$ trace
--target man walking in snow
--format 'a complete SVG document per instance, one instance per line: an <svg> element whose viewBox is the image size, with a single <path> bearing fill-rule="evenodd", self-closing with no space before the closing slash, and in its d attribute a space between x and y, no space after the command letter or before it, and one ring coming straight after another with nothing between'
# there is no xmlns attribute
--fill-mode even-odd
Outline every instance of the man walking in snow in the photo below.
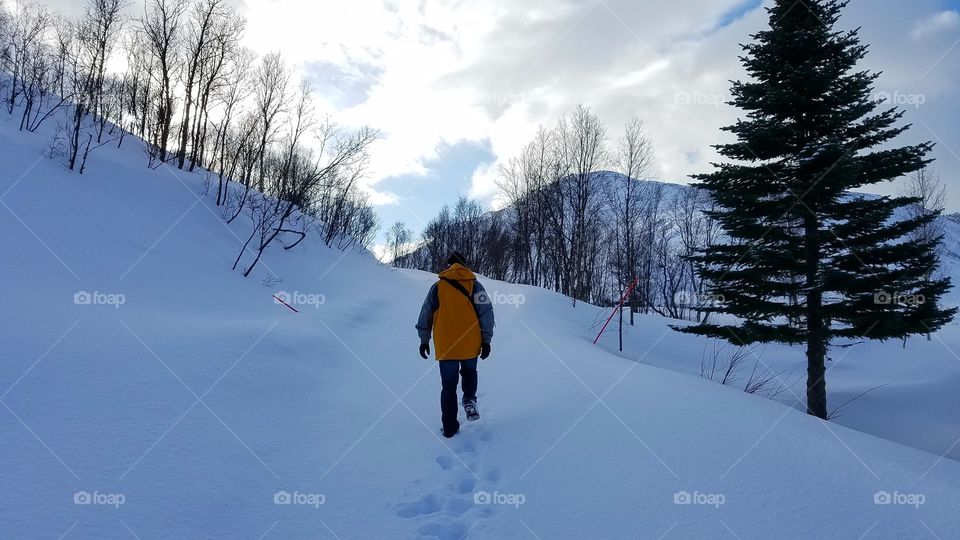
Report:
<svg viewBox="0 0 960 540"><path fill-rule="evenodd" d="M468 421L479 419L476 394L478 381L477 368L477 358L486 359L490 353L490 344L495 323L492 305L483 287L469 269L463 256L454 251L447 260L449 267L438 274L439 279L430 289L423 303L416 327L420 338L419 353L426 360L430 352L429 343L432 331L435 348L435 355L439 365L442 385L441 396L442 430L445 437L452 437L459 431L457 396L458 379L462 379L462 402Z"/></svg>

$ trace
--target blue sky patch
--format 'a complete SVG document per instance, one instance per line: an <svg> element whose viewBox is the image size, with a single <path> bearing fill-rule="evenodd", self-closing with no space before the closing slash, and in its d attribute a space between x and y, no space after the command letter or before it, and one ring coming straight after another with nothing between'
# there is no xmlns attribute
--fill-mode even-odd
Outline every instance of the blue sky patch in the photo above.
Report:
<svg viewBox="0 0 960 540"><path fill-rule="evenodd" d="M422 231L428 220L438 213L442 204L454 205L458 197L469 193L472 174L478 167L491 163L495 160L489 141L478 142L464 141L452 145L444 144L438 150L438 157L426 164L427 171L423 174L405 174L388 177L375 186L378 191L391 193L399 197L399 203L376 207L381 219L381 237L376 240L382 242L382 233L397 220L402 221L418 235Z"/></svg>

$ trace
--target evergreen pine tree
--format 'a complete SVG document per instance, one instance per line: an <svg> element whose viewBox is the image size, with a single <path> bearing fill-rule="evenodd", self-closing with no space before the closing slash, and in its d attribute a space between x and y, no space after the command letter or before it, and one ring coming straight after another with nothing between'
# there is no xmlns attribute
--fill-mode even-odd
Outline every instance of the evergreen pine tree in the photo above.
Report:
<svg viewBox="0 0 960 540"><path fill-rule="evenodd" d="M736 142L716 146L719 153L733 163L715 164L712 173L693 176L713 197L718 207L709 213L724 229L727 239L692 256L716 303L703 309L733 316L677 330L724 339L736 344L767 342L806 343L808 414L827 418L825 357L833 338L891 339L932 332L951 320L956 310L939 308L939 299L950 287L949 279L930 279L928 270L938 262L934 249L940 238L910 243L906 235L937 217L934 213L906 219L898 210L918 201L908 197L875 197L852 194L851 190L902 177L927 165L931 143L891 148L889 142L911 126L898 125L903 113L870 97L878 74L855 69L868 50L858 39L858 31L833 30L847 1L831 0L778 0L768 9L770 28L754 35L741 60L752 81L732 83L732 104L745 112L746 117L723 129L736 135Z"/></svg>

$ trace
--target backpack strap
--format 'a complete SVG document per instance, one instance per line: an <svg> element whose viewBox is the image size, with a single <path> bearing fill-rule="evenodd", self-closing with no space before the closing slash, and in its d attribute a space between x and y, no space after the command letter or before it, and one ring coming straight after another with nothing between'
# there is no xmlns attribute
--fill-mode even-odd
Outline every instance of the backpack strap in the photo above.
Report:
<svg viewBox="0 0 960 540"><path fill-rule="evenodd" d="M462 294L469 300L473 303L473 300L470 294L462 284L455 280L444 277L439 278L452 286Z"/></svg>
<svg viewBox="0 0 960 540"><path fill-rule="evenodd" d="M459 282L455 280L444 277L439 278L452 286L467 298L474 310L475 314L477 314L479 320L479 314L478 314L476 305L473 298L464 286Z"/></svg>

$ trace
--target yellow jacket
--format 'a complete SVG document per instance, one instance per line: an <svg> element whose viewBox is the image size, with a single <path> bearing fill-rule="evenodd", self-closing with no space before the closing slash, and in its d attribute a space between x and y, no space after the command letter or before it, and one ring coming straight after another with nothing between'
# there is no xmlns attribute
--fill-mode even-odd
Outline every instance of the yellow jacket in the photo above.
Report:
<svg viewBox="0 0 960 540"><path fill-rule="evenodd" d="M482 342L489 343L493 336L494 320L492 305L484 289L470 270L461 264L455 263L438 275L439 279L431 288L422 306L420 316L416 326L422 343L428 342L432 331L435 347L436 360L465 360L477 358ZM459 290L455 283L460 285L464 291Z"/></svg>

